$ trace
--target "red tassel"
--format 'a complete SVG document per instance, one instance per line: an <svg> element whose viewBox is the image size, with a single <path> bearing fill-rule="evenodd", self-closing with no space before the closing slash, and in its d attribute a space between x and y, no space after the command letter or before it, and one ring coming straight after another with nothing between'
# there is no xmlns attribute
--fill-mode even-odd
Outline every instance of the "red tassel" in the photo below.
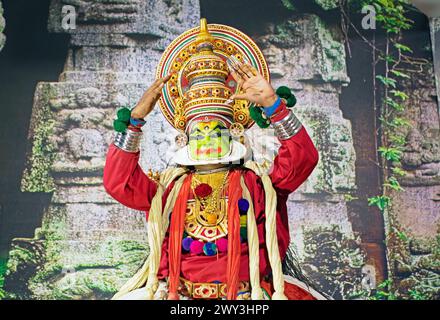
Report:
<svg viewBox="0 0 440 320"><path fill-rule="evenodd" d="M236 301L239 281L239 275L241 251L240 234L240 218L238 205L238 201L242 196L242 190L240 182L240 171L236 170L229 174L228 205L228 211L227 215L228 221L228 244L227 277L227 299Z"/></svg>
<svg viewBox="0 0 440 320"><path fill-rule="evenodd" d="M179 282L181 262L181 244L184 226L184 222L191 183L191 173L185 178L175 204L172 214L169 232L169 245L168 249L169 255L169 291L168 300L179 300L179 297L177 293Z"/></svg>

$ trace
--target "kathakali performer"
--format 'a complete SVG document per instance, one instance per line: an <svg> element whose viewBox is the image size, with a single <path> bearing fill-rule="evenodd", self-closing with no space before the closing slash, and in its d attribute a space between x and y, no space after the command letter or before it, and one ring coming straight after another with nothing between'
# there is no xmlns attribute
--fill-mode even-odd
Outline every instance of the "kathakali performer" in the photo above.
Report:
<svg viewBox="0 0 440 320"><path fill-rule="evenodd" d="M145 93L133 109L123 108L118 111L114 126L117 131L115 141L109 148L104 171L104 186L111 196L125 206L146 212L148 227L149 256L141 268L115 295L113 299L228 299L272 299L276 300L323 299L322 295L292 277L284 275L281 266L290 242L286 201L289 195L307 179L318 162L318 153L306 130L291 110L296 101L289 89L282 86L275 91L270 84L269 71L262 52L250 38L235 28L217 24L209 24L202 18L200 27L188 30L174 40L165 51L157 68L157 79ZM171 167L156 175L145 174L139 164L139 146L146 117L158 101L165 118L180 132L175 143L180 147L173 159L177 166ZM244 131L255 123L263 128L269 126L273 128L281 144L269 170L256 162L243 160L249 150L242 144Z"/></svg>

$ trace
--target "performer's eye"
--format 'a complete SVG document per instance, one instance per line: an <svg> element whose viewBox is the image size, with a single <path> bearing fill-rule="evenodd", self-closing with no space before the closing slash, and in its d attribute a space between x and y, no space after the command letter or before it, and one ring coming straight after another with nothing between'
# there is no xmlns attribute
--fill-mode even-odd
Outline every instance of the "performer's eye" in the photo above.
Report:
<svg viewBox="0 0 440 320"><path fill-rule="evenodd" d="M199 134L197 135L190 136L190 139L193 140L201 140L205 139L205 136Z"/></svg>
<svg viewBox="0 0 440 320"><path fill-rule="evenodd" d="M217 138L221 137L221 133L219 132L215 132L210 134L210 138Z"/></svg>

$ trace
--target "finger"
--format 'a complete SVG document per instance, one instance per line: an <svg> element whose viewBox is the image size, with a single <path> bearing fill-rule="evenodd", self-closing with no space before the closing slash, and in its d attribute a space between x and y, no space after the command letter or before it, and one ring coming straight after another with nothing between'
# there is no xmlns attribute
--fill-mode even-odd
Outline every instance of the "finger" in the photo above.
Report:
<svg viewBox="0 0 440 320"><path fill-rule="evenodd" d="M171 74L173 73L169 74L166 76L162 78L162 82L165 83L169 81L173 74Z"/></svg>
<svg viewBox="0 0 440 320"><path fill-rule="evenodd" d="M247 72L245 66L245 65L241 64L241 63L236 66L242 76L245 80L250 79L253 75L251 71Z"/></svg>
<svg viewBox="0 0 440 320"><path fill-rule="evenodd" d="M231 99L241 100L245 99L243 100L248 100L248 96L247 93L244 93L240 94L235 94L231 96Z"/></svg>
<svg viewBox="0 0 440 320"><path fill-rule="evenodd" d="M253 66L248 63L246 63L245 66L246 69L248 70L255 76L259 75L259 73L257 69Z"/></svg>
<svg viewBox="0 0 440 320"><path fill-rule="evenodd" d="M235 72L236 73L244 80L248 79L247 78L246 74L240 69L240 61L238 60L233 56L232 56L227 60L227 64L231 73Z"/></svg>
<svg viewBox="0 0 440 320"><path fill-rule="evenodd" d="M239 65L235 65L234 67L233 65L234 71L244 80L242 81L246 81L249 77L246 74L240 67Z"/></svg>
<svg viewBox="0 0 440 320"><path fill-rule="evenodd" d="M154 82L151 86L150 88L153 90L160 86L161 85L163 85L165 83L171 78L172 74L170 74L166 76L160 78L155 81Z"/></svg>
<svg viewBox="0 0 440 320"><path fill-rule="evenodd" d="M241 67L243 71L246 75L250 78L256 75L253 71L251 66L247 64L243 64Z"/></svg>
<svg viewBox="0 0 440 320"><path fill-rule="evenodd" d="M231 72L231 74L236 82L237 82L237 85L240 86L243 84L244 80L238 73L234 71L235 72Z"/></svg>
<svg viewBox="0 0 440 320"><path fill-rule="evenodd" d="M158 86L161 82L161 79L163 78L159 78L157 79L151 84L150 88L152 89Z"/></svg>
<svg viewBox="0 0 440 320"><path fill-rule="evenodd" d="M159 94L161 94L163 88L165 84L166 83L161 83L154 89L154 93Z"/></svg>

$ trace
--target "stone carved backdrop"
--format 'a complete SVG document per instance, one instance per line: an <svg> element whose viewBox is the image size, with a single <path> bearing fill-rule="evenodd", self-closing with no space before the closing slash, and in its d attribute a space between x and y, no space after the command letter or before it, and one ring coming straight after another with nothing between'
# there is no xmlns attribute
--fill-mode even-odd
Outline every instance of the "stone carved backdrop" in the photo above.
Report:
<svg viewBox="0 0 440 320"><path fill-rule="evenodd" d="M434 77L426 77L425 74L434 74L433 66L429 63L425 68L423 73L415 75L405 83L405 87L410 97L403 116L411 121L411 128L402 128L407 136L407 142L402 158L403 168L406 172L405 176L400 179L404 191L393 193L393 205L389 214L389 230L399 232L402 237L396 237L396 232L390 232L388 244L388 257L389 271L401 292L408 295L415 290L420 293L427 299L440 299L440 199L440 124L435 81Z"/></svg>
<svg viewBox="0 0 440 320"><path fill-rule="evenodd" d="M319 150L320 161L309 179L295 192L290 196L288 207L292 246L297 253L305 272L319 284L320 288L337 298L347 298L354 290L359 290L362 277L361 268L365 262L347 215L347 207L344 195L355 188L355 152L352 139L351 125L348 120L344 119L339 104L339 96L341 92L341 86L349 84L346 68L344 47L339 34L331 32L329 27L316 15L307 14L294 17L282 24L269 26L266 35L256 38L268 60L274 87L285 85L292 88L299 101L294 111L304 124Z"/></svg>
<svg viewBox="0 0 440 320"><path fill-rule="evenodd" d="M76 30L69 30L71 38L65 66L58 83L39 83L36 89L29 137L31 144L28 161L22 182L22 192L53 192L52 200L44 215L41 227L35 231L35 239L15 239L12 244L5 287L14 286L10 289L18 298L81 299L109 298L140 266L148 253L144 213L131 210L120 205L107 195L102 185L102 173L107 147L113 141L112 123L116 108L135 104L154 78L155 67L166 44L183 31L198 24L200 16L198 1L191 0L173 1L148 1L130 0L117 2L53 0L50 7L49 30L53 32L67 32L61 28L62 5L75 5L78 15ZM157 110L148 120L148 137L164 137L159 132L167 132L166 125ZM158 144L148 143L148 151L142 154L159 155L161 151ZM159 157L147 158L148 163L158 163L158 170L166 164L159 162Z"/></svg>
<svg viewBox="0 0 440 320"><path fill-rule="evenodd" d="M128 0L114 1L52 0L48 29L53 32L67 32L60 27L62 5L74 5L78 12L77 28L69 31L71 38L65 66L58 82L37 84L29 136L32 142L22 184L23 192L53 192L52 200L33 239L14 239L9 260L5 288L18 298L93 299L109 298L117 289L141 264L148 253L144 214L125 208L114 201L104 191L101 178L107 146L113 139L112 125L115 109L122 105L133 105L153 80L156 64L165 46L182 31L197 25L200 17L198 0L164 0L152 1ZM347 194L355 190L355 153L350 122L343 117L339 100L342 87L349 83L344 46L339 30L312 13L295 16L279 24L269 25L266 31L255 38L267 57L274 86L287 85L293 89L298 99L296 112L317 145L320 155L320 162L310 178L290 198L288 204L292 243L291 248L295 251L306 273L320 288L336 298L350 299L353 292L360 290L363 273L370 266L365 266L365 257L347 214ZM405 154L405 162L411 169L405 181L410 190L417 193L424 204L428 223L435 223L436 202L427 201L431 196L438 197L438 121L438 114L434 114L431 87L423 85L417 91L426 108L413 108L412 115L416 125ZM148 118L142 146L141 164L144 169L162 170L167 166L175 133L156 108ZM436 251L426 249L425 242L413 242L399 252L411 269L403 270L400 275L407 285L412 282L411 272L439 272L431 269L414 267L417 262L435 258ZM407 218L420 209L421 200L410 202L414 194L410 192L399 201L398 212L404 225L417 225ZM314 1L325 10L336 9L337 1ZM267 132L254 127L253 131L263 137ZM398 257L390 262L403 260Z"/></svg>

